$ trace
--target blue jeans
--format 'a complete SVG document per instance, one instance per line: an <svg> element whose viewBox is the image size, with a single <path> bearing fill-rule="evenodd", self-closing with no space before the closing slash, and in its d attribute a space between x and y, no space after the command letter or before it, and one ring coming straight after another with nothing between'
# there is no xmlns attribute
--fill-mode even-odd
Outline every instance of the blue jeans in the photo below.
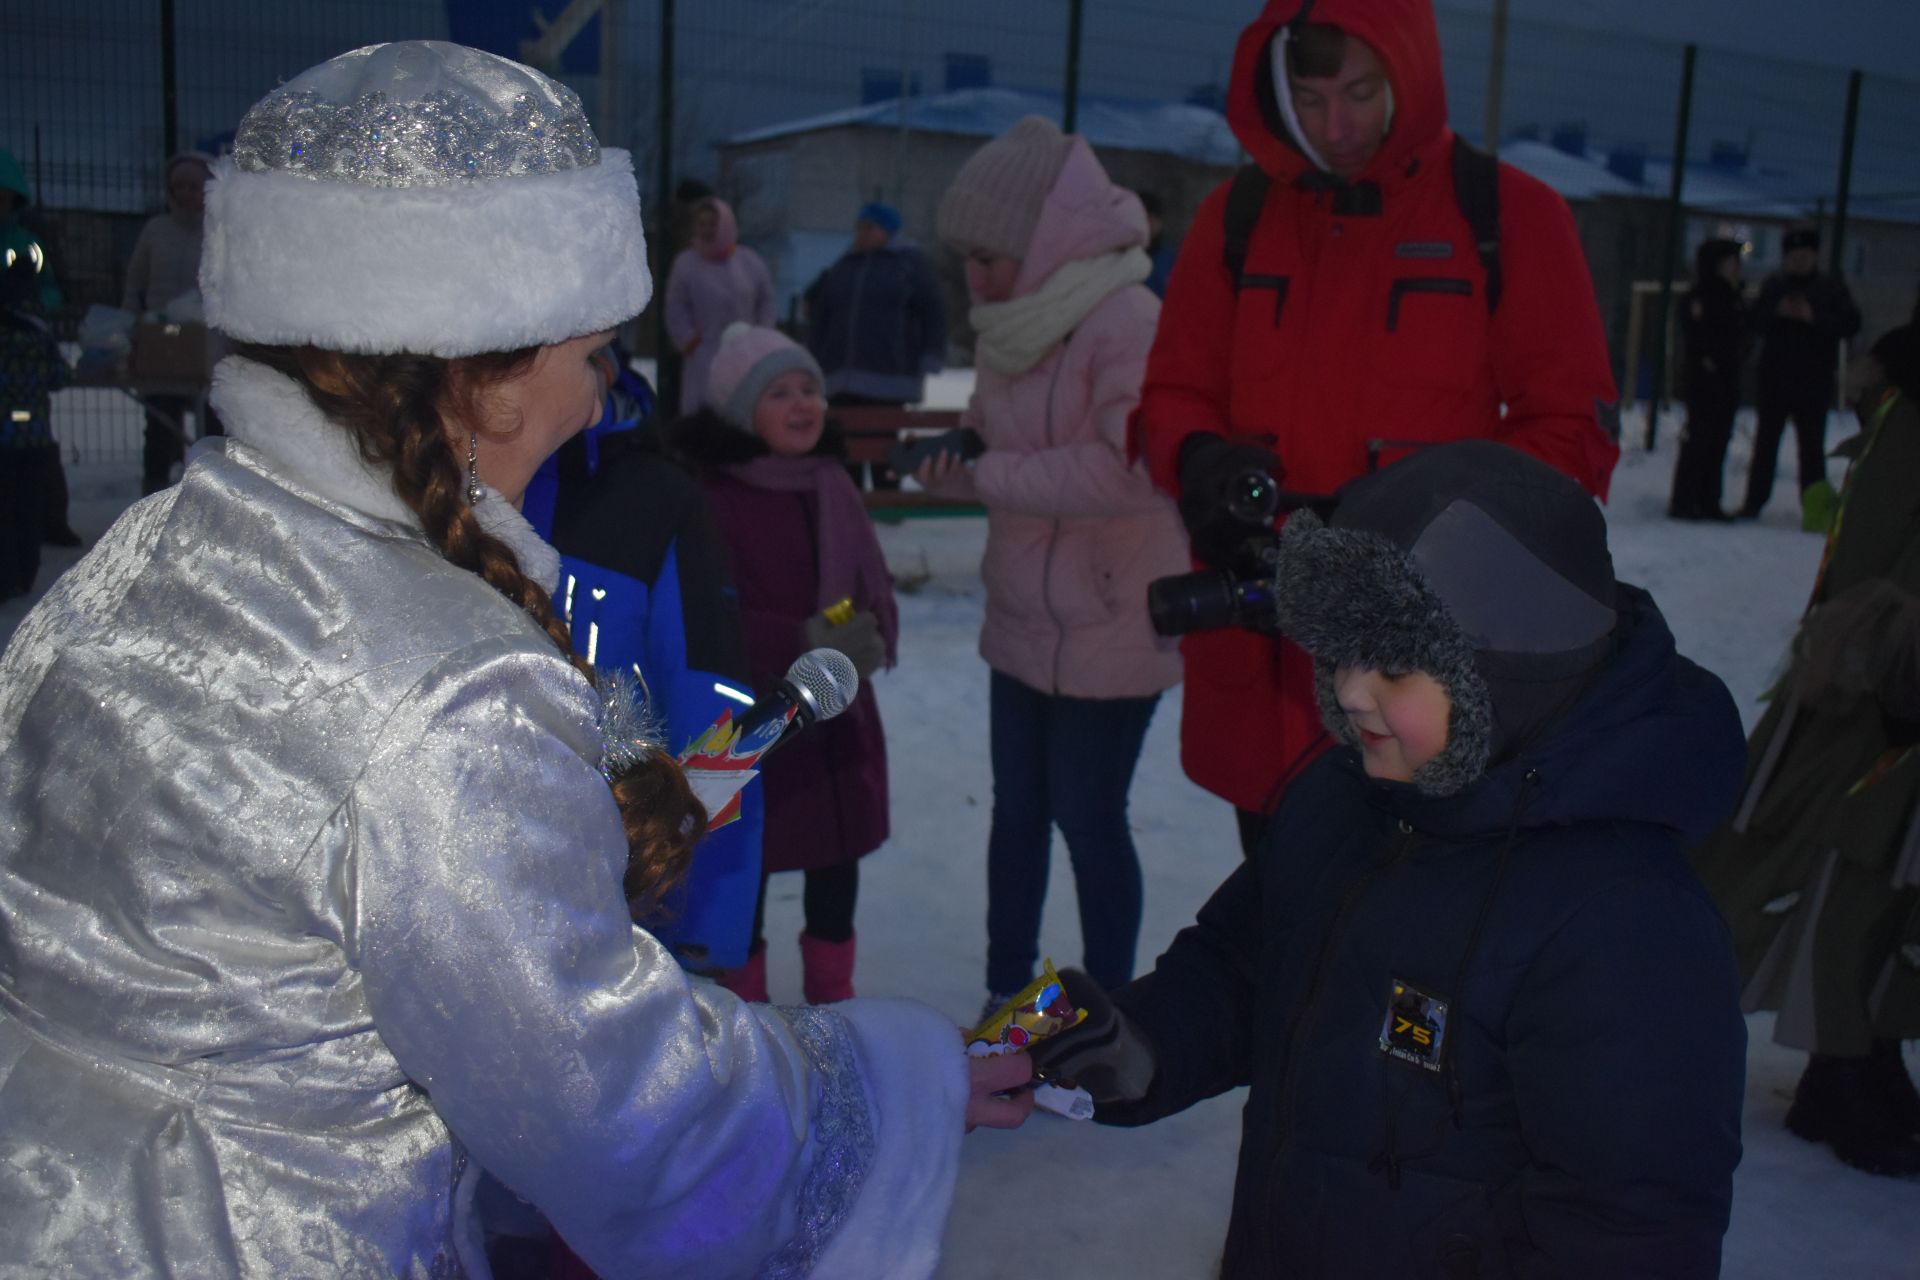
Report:
<svg viewBox="0 0 1920 1280"><path fill-rule="evenodd" d="M1094 980L1109 989L1131 980L1142 909L1142 875L1127 820L1127 794L1158 697L1089 699L1043 694L995 670L990 685L990 745L994 795L988 854L988 988L994 992L1016 992L1032 980L1038 955L1038 937L1048 877L1052 826L1059 826L1074 869L1084 948L1083 967Z"/></svg>

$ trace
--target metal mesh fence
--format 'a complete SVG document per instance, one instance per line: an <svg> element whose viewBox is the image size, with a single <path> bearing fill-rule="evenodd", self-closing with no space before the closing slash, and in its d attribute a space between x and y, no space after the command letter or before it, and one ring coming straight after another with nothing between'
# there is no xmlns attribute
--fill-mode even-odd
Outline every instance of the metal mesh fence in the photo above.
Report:
<svg viewBox="0 0 1920 1280"><path fill-rule="evenodd" d="M397 38L450 38L519 57L568 11L593 15L547 64L580 92L605 141L632 148L655 239L678 243L673 192L659 189L660 144L669 145L672 183L696 179L738 200L744 237L774 265L789 316L806 284L844 248L854 208L877 195L901 205L909 234L927 243L939 192L969 151L1024 109L1059 115L1073 63L1079 121L1119 179L1159 194L1176 237L1200 199L1241 158L1213 112L1223 105L1236 41L1255 0L1085 0L1078 58L1070 57L1068 0L716 0L673 4L673 101L661 127L663 0L332 0L326 5L282 6L222 0L11 0L0 11L0 144L16 155L37 198L25 217L47 243L67 300L57 322L69 337L90 303L117 303L126 261L143 220L162 210L161 162L175 148L218 149L246 107L274 84L347 47ZM1684 57L1679 43L1524 19L1508 25L1498 102L1503 156L1557 186L1576 209L1626 393L1643 392L1657 355L1653 303L1668 260L1667 207ZM1696 60L1677 262L1708 234L1732 232L1752 244L1752 276L1772 268L1787 224L1813 218L1835 233L1849 77L1844 69L1703 47ZM1870 335L1909 314L1920 267L1920 84L1871 73L1861 83L1842 266L1867 312ZM1443 3L1436 10L1452 123L1467 138L1485 142L1495 61L1488 15ZM71 392L59 428L71 453L92 456L137 448L137 414L79 411L108 392Z"/></svg>

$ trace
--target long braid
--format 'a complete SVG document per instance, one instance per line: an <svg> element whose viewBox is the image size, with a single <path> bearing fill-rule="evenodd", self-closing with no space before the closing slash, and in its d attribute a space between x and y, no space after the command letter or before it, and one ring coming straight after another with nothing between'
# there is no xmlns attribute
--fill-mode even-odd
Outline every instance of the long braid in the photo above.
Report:
<svg viewBox="0 0 1920 1280"><path fill-rule="evenodd" d="M350 356L318 349L243 345L238 352L299 382L326 416L349 431L366 460L391 472L396 493L419 517L429 540L450 562L473 573L530 614L555 645L590 682L596 679L591 667L572 650L569 628L555 613L548 593L523 573L511 548L485 530L465 500L465 473L448 440L443 411L453 408L457 419L476 420L474 397L459 395L458 386L485 388L525 372L537 355L538 348L462 359L461 380L450 377L456 362L420 355ZM612 781L611 790L622 817L630 853L624 884L628 896L641 908L651 907L683 879L695 845L705 831L707 816L675 762L656 754L635 764Z"/></svg>

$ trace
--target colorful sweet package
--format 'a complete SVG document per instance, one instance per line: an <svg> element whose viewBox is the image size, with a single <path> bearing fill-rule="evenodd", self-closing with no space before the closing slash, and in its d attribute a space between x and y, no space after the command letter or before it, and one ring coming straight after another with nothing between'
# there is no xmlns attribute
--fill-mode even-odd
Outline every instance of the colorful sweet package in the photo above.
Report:
<svg viewBox="0 0 1920 1280"><path fill-rule="evenodd" d="M1049 960L1044 964L1042 975L969 1034L967 1048L970 1056L994 1056L1024 1049L1033 1043L1076 1025L1088 1015L1085 1010L1076 1009L1066 995L1057 973Z"/></svg>
<svg viewBox="0 0 1920 1280"><path fill-rule="evenodd" d="M966 1052L971 1056L996 1056L1026 1049L1035 1043L1077 1025L1088 1016L1087 1011L1073 1006L1050 960L1044 962L1042 975L967 1035ZM1093 1100L1083 1089L1065 1089L1043 1080L1034 1087L1036 1106L1071 1119L1092 1119Z"/></svg>

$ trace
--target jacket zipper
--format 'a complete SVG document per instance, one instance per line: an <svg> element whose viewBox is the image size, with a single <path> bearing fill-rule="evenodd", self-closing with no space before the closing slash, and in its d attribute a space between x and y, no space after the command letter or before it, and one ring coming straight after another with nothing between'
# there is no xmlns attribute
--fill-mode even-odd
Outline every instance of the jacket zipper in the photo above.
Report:
<svg viewBox="0 0 1920 1280"><path fill-rule="evenodd" d="M1352 885L1341 900L1317 958L1307 994L1289 1026L1286 1043L1290 1046L1298 1045L1316 1013L1332 955L1340 942L1343 930L1360 900L1380 878L1404 862L1417 842L1417 831L1403 819L1397 823L1400 836L1397 847L1389 858L1371 868ZM1269 1166L1268 1186L1273 1185L1292 1140L1290 1119L1297 1082L1299 1053L1290 1048L1286 1068L1283 1073L1276 1119L1280 1131ZM1270 1259L1273 1245L1270 1227L1265 1242Z"/></svg>
<svg viewBox="0 0 1920 1280"><path fill-rule="evenodd" d="M1064 646L1064 625L1057 613L1051 594L1051 571L1061 528L1061 517L1053 517L1043 569L1043 597L1049 616L1055 627L1050 693L1057 696L1060 691L1061 662ZM1050 448L1054 446L1054 404L1058 383L1066 362L1066 347L1073 337L1070 332L1061 342L1061 355L1050 378L1045 407L1045 445Z"/></svg>

